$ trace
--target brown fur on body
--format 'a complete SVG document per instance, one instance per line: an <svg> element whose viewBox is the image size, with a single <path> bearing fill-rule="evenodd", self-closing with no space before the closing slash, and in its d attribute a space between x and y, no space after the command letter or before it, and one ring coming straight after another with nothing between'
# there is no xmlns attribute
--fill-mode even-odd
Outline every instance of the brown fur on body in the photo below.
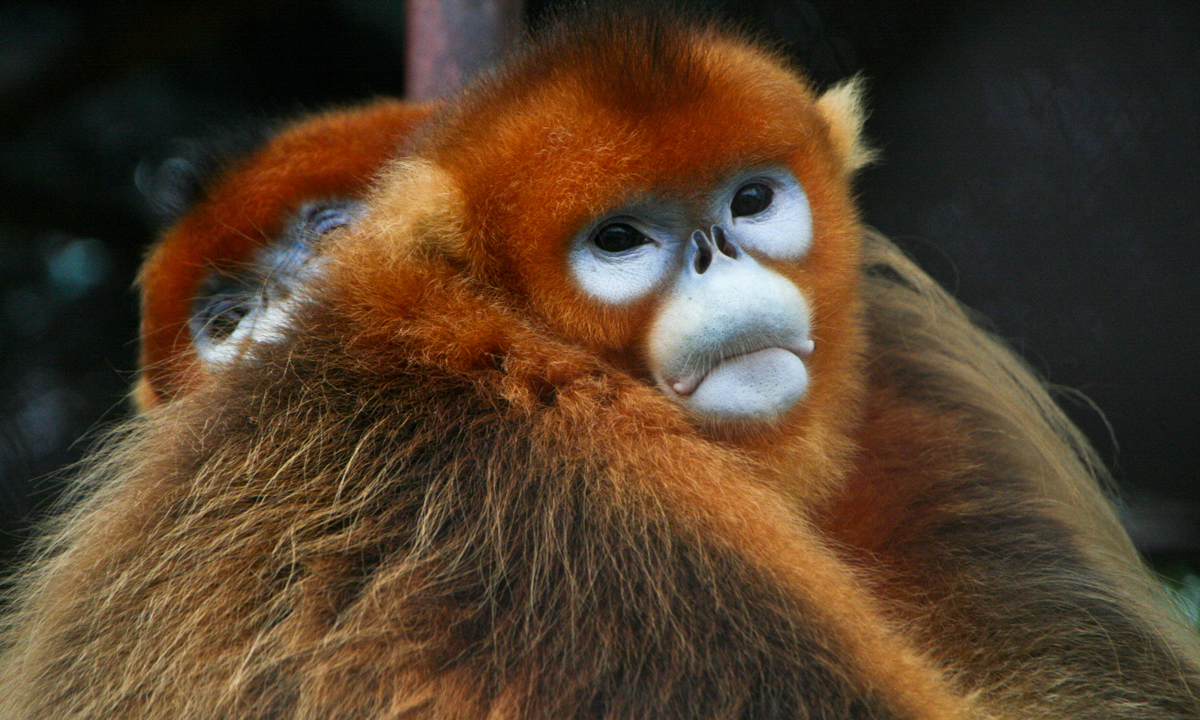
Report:
<svg viewBox="0 0 1200 720"><path fill-rule="evenodd" d="M24 573L0 660L0 716L18 718L707 718L1196 717L1197 651L1164 615L1096 483L1084 446L1033 378L892 247L858 226L846 179L865 160L856 95L844 88L819 99L773 57L726 34L632 16L556 31L426 124L402 153L394 148L429 111L385 103L300 123L230 173L157 248L143 275L147 312L141 414L82 475L79 505L61 518L41 558ZM810 195L817 241L800 268L780 268L813 300L818 341L811 394L785 421L751 434L726 434L695 424L645 379L637 339L649 309L602 313L578 298L553 259L564 228L604 207L612 193L647 183L667 195L745 162L784 157ZM365 193L369 216L322 245L327 267L285 343L260 346L231 368L202 368L182 337L202 266L243 263L297 203L331 192Z"/></svg>
<svg viewBox="0 0 1200 720"><path fill-rule="evenodd" d="M841 628L875 613L780 497L761 488L752 461L700 439L654 391L482 304L454 279L422 277L431 297L368 334L348 317L378 308L321 308L305 319L303 338L252 369L220 378L150 416L110 461L120 469L70 521L59 552L47 565L17 648L22 662L13 717L181 718L202 717L411 717L953 717L939 699L936 678L877 626ZM429 347L425 338L450 332L489 337L488 347ZM388 334L393 350L381 351L378 333Z"/></svg>
<svg viewBox="0 0 1200 720"><path fill-rule="evenodd" d="M1162 588L1145 569L1099 487L1108 479L1090 447L1022 362L1012 352L972 324L962 308L886 239L868 234L864 259L871 391L867 415L858 432L863 451L842 495L819 513L819 523L862 564L908 629L989 706L1021 717L1110 718L1187 718L1200 716L1200 643L1194 632L1172 613Z"/></svg>

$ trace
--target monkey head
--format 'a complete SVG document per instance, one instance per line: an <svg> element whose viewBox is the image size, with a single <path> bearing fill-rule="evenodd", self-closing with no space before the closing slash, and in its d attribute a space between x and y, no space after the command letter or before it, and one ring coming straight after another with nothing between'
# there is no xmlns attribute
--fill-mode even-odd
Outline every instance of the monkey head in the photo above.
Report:
<svg viewBox="0 0 1200 720"><path fill-rule="evenodd" d="M409 147L410 158L385 172L369 197L362 222L342 235L341 245L381 246L374 258L359 247L341 277L347 280L388 264L378 259L405 249L408 264L440 258L539 327L638 379L707 433L746 448L778 470L788 488L806 493L835 485L853 445L849 438L862 395L858 286L860 228L850 194L848 177L868 156L858 140L861 117L855 85L842 86L820 96L770 54L718 33L692 29L640 48L631 39L654 34L653 28L636 32L615 22L586 25L586 36L567 28L535 46L445 108ZM371 279L370 285L395 284L406 269L396 268Z"/></svg>
<svg viewBox="0 0 1200 720"><path fill-rule="evenodd" d="M266 328L273 323L280 333L288 323L298 292L313 273L303 270L316 240L355 217L371 178L407 138L413 126L428 116L430 107L385 100L361 107L327 112L287 126L245 158L216 158L217 168L183 159L168 161L167 172L159 171L159 190L191 205L150 254L139 275L142 297L140 377L133 397L143 411L186 393L212 370L229 365L269 333Z"/></svg>
<svg viewBox="0 0 1200 720"><path fill-rule="evenodd" d="M461 198L464 216L459 252L480 276L524 298L554 329L653 382L663 394L704 425L721 430L758 430L847 403L836 377L848 373L859 345L855 333L858 222L847 191L847 176L864 154L856 144L858 119L854 87L844 87L819 100L804 80L782 68L779 59L704 31L645 51L626 43L622 28L614 26L604 46L564 32L450 108L419 154L430 159Z"/></svg>

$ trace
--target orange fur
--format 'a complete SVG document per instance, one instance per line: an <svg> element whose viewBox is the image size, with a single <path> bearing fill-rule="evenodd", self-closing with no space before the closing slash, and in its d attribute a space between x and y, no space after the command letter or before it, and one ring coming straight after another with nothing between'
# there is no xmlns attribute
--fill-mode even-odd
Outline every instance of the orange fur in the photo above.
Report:
<svg viewBox="0 0 1200 720"><path fill-rule="evenodd" d="M855 83L818 95L778 58L732 34L634 13L557 27L441 109L384 102L300 121L228 172L154 250L144 269L143 372L137 393L142 412L82 474L77 505L59 519L38 560L22 575L0 658L0 715L16 718L767 718L1195 718L1200 651L1167 615L1101 493L1089 451L1030 374L886 241L861 228L847 182L871 154L861 140L862 106ZM695 206L733 172L766 162L785 164L800 181L812 207L815 244L799 263L765 261L802 291L813 309L812 387L798 407L764 426L728 428L693 420L648 380L646 337L656 297L613 309L587 297L569 277L563 256L570 237L591 219L637 197ZM254 345L230 365L205 367L186 337L193 299L208 273L249 262L304 201L360 197L367 214L316 242L321 264L283 342Z"/></svg>

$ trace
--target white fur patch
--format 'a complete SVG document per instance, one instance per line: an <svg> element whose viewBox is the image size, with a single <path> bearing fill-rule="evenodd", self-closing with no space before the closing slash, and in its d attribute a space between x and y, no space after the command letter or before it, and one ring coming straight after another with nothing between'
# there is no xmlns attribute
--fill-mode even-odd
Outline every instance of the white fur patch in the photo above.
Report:
<svg viewBox="0 0 1200 720"><path fill-rule="evenodd" d="M196 351L203 363L213 365L227 365L242 359L251 348L265 344L278 344L284 341L292 330L296 311L304 299L293 295L284 300L261 305L250 312L240 320L235 330L222 340L196 343Z"/></svg>

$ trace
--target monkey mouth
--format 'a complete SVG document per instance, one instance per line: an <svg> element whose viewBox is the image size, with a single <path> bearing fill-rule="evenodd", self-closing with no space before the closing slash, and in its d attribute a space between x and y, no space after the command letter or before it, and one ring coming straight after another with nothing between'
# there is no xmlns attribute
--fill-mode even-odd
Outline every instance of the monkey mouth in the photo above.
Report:
<svg viewBox="0 0 1200 720"><path fill-rule="evenodd" d="M708 377L719 369L731 369L736 372L741 366L751 366L758 361L780 353L790 353L803 361L811 355L814 349L814 342L810 339L806 339L787 346L768 346L724 356L676 379L669 380L665 383L678 397L685 398L691 396Z"/></svg>

